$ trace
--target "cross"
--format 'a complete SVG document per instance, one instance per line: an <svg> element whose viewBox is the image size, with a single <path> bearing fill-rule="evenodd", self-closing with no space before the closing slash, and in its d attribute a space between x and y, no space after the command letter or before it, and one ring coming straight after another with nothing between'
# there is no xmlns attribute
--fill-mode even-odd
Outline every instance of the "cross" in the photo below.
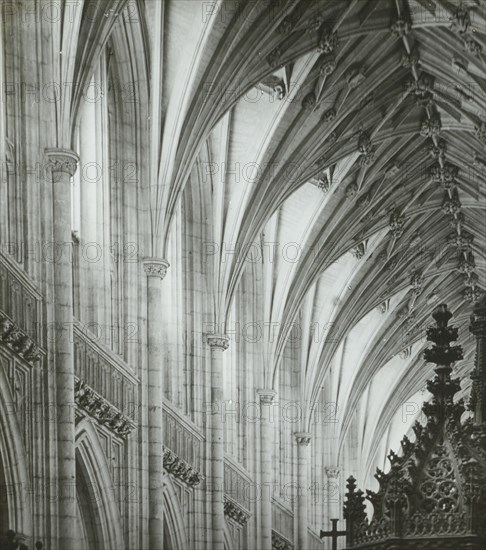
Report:
<svg viewBox="0 0 486 550"><path fill-rule="evenodd" d="M347 531L337 531L337 524L340 519L331 519L332 527L332 531L320 531L320 538L327 537L332 537L332 550L337 550L337 543L338 537L347 535Z"/></svg>

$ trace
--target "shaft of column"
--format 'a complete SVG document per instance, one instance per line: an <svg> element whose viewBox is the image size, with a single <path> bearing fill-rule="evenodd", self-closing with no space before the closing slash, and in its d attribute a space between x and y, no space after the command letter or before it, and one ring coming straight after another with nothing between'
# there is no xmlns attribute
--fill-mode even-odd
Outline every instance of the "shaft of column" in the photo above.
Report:
<svg viewBox="0 0 486 550"><path fill-rule="evenodd" d="M166 275L169 263L163 259L149 258L144 260L143 266L147 276L147 332L148 354L148 391L147 395L148 405L148 444L149 492L149 550L163 550L164 509L163 494L163 444L164 440L163 427L163 369L164 363L163 350L164 340L163 342L164 312L162 306L162 281Z"/></svg>
<svg viewBox="0 0 486 550"><path fill-rule="evenodd" d="M274 437L273 424L273 414L272 405L277 392L267 389L261 389L257 391L260 399L260 457L261 479L262 490L261 513L261 545L262 550L272 550L272 494L273 474L272 451L272 445Z"/></svg>
<svg viewBox="0 0 486 550"><path fill-rule="evenodd" d="M328 522L326 524L330 524L330 520L334 518L340 519L340 506L339 483L339 475L340 471L337 466L328 466L324 468L327 478L327 488L326 486Z"/></svg>
<svg viewBox="0 0 486 550"><path fill-rule="evenodd" d="M311 439L311 434L307 432L298 432L294 434L297 442L297 483L298 487L297 510L297 546L296 550L308 550L307 534L308 514L308 496L309 492L308 473L308 462L309 446Z"/></svg>
<svg viewBox="0 0 486 550"><path fill-rule="evenodd" d="M76 170L79 159L75 153L69 150L57 149L47 149L45 153L52 180L53 212L53 233L55 244L55 251L53 263L54 281L54 317L57 329L54 349L55 353L55 369L57 420L58 500L58 509L59 549L74 548L77 541L76 524L76 496L75 492L76 480L75 453L74 370L73 321L71 246L71 179Z"/></svg>
<svg viewBox="0 0 486 550"><path fill-rule="evenodd" d="M223 401L223 353L229 346L228 338L223 335L208 335L207 341L211 349L211 400L212 404L211 429L211 474L212 504L212 550L224 550L224 440L223 423L221 411L221 405Z"/></svg>

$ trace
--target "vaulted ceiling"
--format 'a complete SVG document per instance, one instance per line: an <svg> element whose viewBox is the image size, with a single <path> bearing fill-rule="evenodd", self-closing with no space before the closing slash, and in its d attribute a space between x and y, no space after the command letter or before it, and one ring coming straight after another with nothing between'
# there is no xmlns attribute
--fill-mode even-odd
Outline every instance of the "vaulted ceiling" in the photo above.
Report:
<svg viewBox="0 0 486 550"><path fill-rule="evenodd" d="M466 357L460 368L467 372L472 365L473 342L466 327L473 302L485 286L486 60L486 6L478 0L460 3L435 0L283 1L235 3L168 2L164 21L166 62L163 67L162 130L153 149L159 165L157 176L165 191L154 196L158 232L164 242L180 195L194 166L213 196L214 236L220 255L215 258L216 319L226 320L236 288L247 266L246 255L257 242L264 260L265 319L278 327L277 338L269 338L265 354L267 383L272 383L294 322L305 328L300 339L302 363L302 400L314 403L324 385L331 385L340 409L341 442L357 409L370 417L365 456L374 456L391 425L399 405L421 391L430 372L423 360L424 334L435 304L447 301L459 326ZM329 332L316 338L309 326Z"/></svg>

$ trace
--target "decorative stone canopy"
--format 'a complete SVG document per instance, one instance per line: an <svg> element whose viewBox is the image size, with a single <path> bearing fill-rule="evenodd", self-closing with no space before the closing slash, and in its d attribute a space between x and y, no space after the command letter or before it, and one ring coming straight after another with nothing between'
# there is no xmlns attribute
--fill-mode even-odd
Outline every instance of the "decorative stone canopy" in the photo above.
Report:
<svg viewBox="0 0 486 550"><path fill-rule="evenodd" d="M430 403L425 403L422 410L427 418L425 426L416 422L413 428L416 436L414 443L405 436L402 440L402 453L398 455L391 451L388 458L392 466L387 474L378 469L375 476L380 485L378 492L368 491L366 496L356 488L356 481L352 476L348 480L344 514L347 524L347 548L376 549L393 547L414 549L437 548L442 550L464 548L478 550L486 545L486 526L484 522L486 515L486 422L476 417L460 422L465 408L462 400L454 401L454 397L460 388L460 380L451 378L452 364L463 357L462 347L450 344L458 338L458 328L447 326L452 315L445 304L440 304L433 313L437 326L427 329L427 338L434 345L423 353L426 361L435 363L435 377L426 384L433 397ZM365 509L365 497L373 504L373 517L369 522ZM479 317L485 318L483 310L476 306L472 321L473 328ZM485 391L484 379L475 391L481 396Z"/></svg>

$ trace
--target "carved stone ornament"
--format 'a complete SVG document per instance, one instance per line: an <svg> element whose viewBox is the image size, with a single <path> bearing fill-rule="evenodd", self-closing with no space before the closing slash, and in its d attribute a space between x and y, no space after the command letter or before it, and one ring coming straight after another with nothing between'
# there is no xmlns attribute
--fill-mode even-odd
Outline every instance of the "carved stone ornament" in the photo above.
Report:
<svg viewBox="0 0 486 550"><path fill-rule="evenodd" d="M278 45L277 47L273 49L267 57L267 62L270 67L274 68L278 67L281 63L282 50Z"/></svg>
<svg viewBox="0 0 486 550"><path fill-rule="evenodd" d="M430 174L434 182L439 186L446 190L453 188L458 184L456 179L460 168L450 163L444 162L442 164L438 162L432 166L430 170Z"/></svg>
<svg viewBox="0 0 486 550"><path fill-rule="evenodd" d="M328 479L336 479L339 477L340 471L339 467L335 466L326 466L325 468L325 472Z"/></svg>
<svg viewBox="0 0 486 550"><path fill-rule="evenodd" d="M452 550L461 548L482 549L486 538L485 518L486 514L486 422L477 417L461 422L461 417L465 409L462 400L455 400L454 396L461 389L459 380L451 378L451 363L462 358L462 347L449 345L458 337L458 329L447 326L452 315L442 303L433 311L436 326L428 329L427 338L435 344L424 354L426 360L435 363L435 377L427 383L427 389L432 395L431 401L424 403L422 410L427 420L425 426L417 421L413 427L415 442L404 436L401 443L402 453L389 452L390 469L387 474L377 468L375 477L379 483L379 491L366 491L366 495L356 487L356 480L351 476L348 480L344 514L347 530L346 547L350 549L383 550L392 548L402 548L418 550ZM372 503L373 513L370 521L366 512L365 499Z"/></svg>
<svg viewBox="0 0 486 550"><path fill-rule="evenodd" d="M390 304L390 299L387 299L377 306L378 311L382 314L386 314L389 310Z"/></svg>
<svg viewBox="0 0 486 550"><path fill-rule="evenodd" d="M189 486L194 487L198 486L204 478L201 472L193 467L168 448L164 448L163 455L163 465L166 470Z"/></svg>
<svg viewBox="0 0 486 550"><path fill-rule="evenodd" d="M475 56L480 56L483 50L483 47L476 41L470 36L467 36L464 41L464 49L468 52Z"/></svg>
<svg viewBox="0 0 486 550"><path fill-rule="evenodd" d="M224 514L242 526L246 525L251 515L249 511L240 506L237 502L230 498L225 495L224 498Z"/></svg>
<svg viewBox="0 0 486 550"><path fill-rule="evenodd" d="M450 197L446 191L444 194L444 199L441 208L444 214L453 216L459 213L461 209L461 203L458 196L457 189L456 188Z"/></svg>
<svg viewBox="0 0 486 550"><path fill-rule="evenodd" d="M345 76L348 86L352 90L358 87L366 78L366 76L361 65L352 65L348 70Z"/></svg>
<svg viewBox="0 0 486 550"><path fill-rule="evenodd" d="M212 335L207 335L207 342L210 347L215 348L221 349L223 351L227 350L229 346L229 339L225 335L221 335L211 334Z"/></svg>
<svg viewBox="0 0 486 550"><path fill-rule="evenodd" d="M485 294L486 293L482 290L476 287L469 287L465 289L464 294L464 299L469 302L475 303L480 301L484 298Z"/></svg>
<svg viewBox="0 0 486 550"><path fill-rule="evenodd" d="M257 393L260 399L260 403L263 405L271 405L275 398L277 394L274 390L266 389L258 389Z"/></svg>
<svg viewBox="0 0 486 550"><path fill-rule="evenodd" d="M371 192L367 191L369 192L364 193L358 200L357 203L359 207L365 207L370 205L372 201L372 197Z"/></svg>
<svg viewBox="0 0 486 550"><path fill-rule="evenodd" d="M450 18L451 22L450 28L455 32L462 35L467 32L471 22L469 12L469 10L460 5L456 10L453 16Z"/></svg>
<svg viewBox="0 0 486 550"><path fill-rule="evenodd" d="M317 181L318 187L325 193L329 192L329 191L331 187L331 183L329 180L328 174L324 171L322 174L318 176Z"/></svg>
<svg viewBox="0 0 486 550"><path fill-rule="evenodd" d="M164 279L167 273L167 270L170 266L169 262L163 259L153 258L147 258L143 260L143 266L144 270L148 277L157 277L161 279Z"/></svg>
<svg viewBox="0 0 486 550"><path fill-rule="evenodd" d="M465 216L462 212L458 212L455 217L451 217L450 220L450 226L453 227L458 234L462 232L462 229L464 225L465 220Z"/></svg>
<svg viewBox="0 0 486 550"><path fill-rule="evenodd" d="M424 281L424 278L421 272L417 271L412 276L410 282L413 292L417 295L421 294L422 290L422 286Z"/></svg>
<svg viewBox="0 0 486 550"><path fill-rule="evenodd" d="M444 160L447 149L447 145L445 141L443 140L439 140L436 146L433 141L432 141L429 146L429 152L431 156L437 160Z"/></svg>
<svg viewBox="0 0 486 550"><path fill-rule="evenodd" d="M409 358L411 355L412 348L409 346L408 347L399 352L399 354L400 358L404 360Z"/></svg>
<svg viewBox="0 0 486 550"><path fill-rule="evenodd" d="M40 360L42 354L41 350L33 340L10 319L7 316L0 312L0 342L8 347L25 359L28 363L33 365Z"/></svg>
<svg viewBox="0 0 486 550"><path fill-rule="evenodd" d="M458 271L464 274L469 274L473 272L476 266L475 258L472 252L469 252L465 258L462 254L460 257L459 262L457 267Z"/></svg>
<svg viewBox="0 0 486 550"><path fill-rule="evenodd" d="M399 38L407 35L410 33L412 26L411 22L407 19L399 18L391 25L390 30L395 37Z"/></svg>
<svg viewBox="0 0 486 550"><path fill-rule="evenodd" d="M447 242L451 245L457 248L459 252L469 251L471 247L473 240L473 235L464 231L460 234L454 233L449 234Z"/></svg>
<svg viewBox="0 0 486 550"><path fill-rule="evenodd" d="M351 199L357 195L358 191L358 186L356 182L354 182L347 187L345 192L348 199Z"/></svg>
<svg viewBox="0 0 486 550"><path fill-rule="evenodd" d="M79 156L74 152L70 150L60 149L46 149L45 152L47 162L47 166L50 170L52 174L64 173L69 175L69 177L73 177L76 171L79 161Z"/></svg>
<svg viewBox="0 0 486 550"><path fill-rule="evenodd" d="M127 437L135 428L135 424L129 417L125 415L116 407L103 397L96 392L82 380L76 379L75 384L75 403L90 416L119 436L123 438Z"/></svg>
<svg viewBox="0 0 486 550"><path fill-rule="evenodd" d="M330 56L324 59L321 65L320 70L320 75L323 76L330 76L334 71L336 67L336 61L334 57Z"/></svg>
<svg viewBox="0 0 486 550"><path fill-rule="evenodd" d="M420 63L420 57L418 51L414 51L409 55L405 53L402 54L401 63L402 67L406 68L407 69L412 69L413 67L417 67Z"/></svg>
<svg viewBox="0 0 486 550"><path fill-rule="evenodd" d="M324 122L328 123L333 121L336 117L336 112L334 108L329 108L324 114L322 118L323 122Z"/></svg>
<svg viewBox="0 0 486 550"><path fill-rule="evenodd" d="M476 136L482 143L486 144L486 123L485 121L481 121L479 125L475 125L475 130Z"/></svg>
<svg viewBox="0 0 486 550"><path fill-rule="evenodd" d="M351 252L353 256L354 257L359 260L363 258L366 253L367 243L367 241L363 241L354 246Z"/></svg>
<svg viewBox="0 0 486 550"><path fill-rule="evenodd" d="M333 53L339 44L337 32L333 32L327 25L323 25L319 31L318 44L318 50L325 54L329 54Z"/></svg>
<svg viewBox="0 0 486 550"><path fill-rule="evenodd" d="M272 550L293 550L294 547L291 541L290 541L284 537L279 533L272 529Z"/></svg>
<svg viewBox="0 0 486 550"><path fill-rule="evenodd" d="M299 18L299 12L291 14L285 16L277 28L277 33L281 35L286 35L290 33L295 27L298 22Z"/></svg>
<svg viewBox="0 0 486 550"><path fill-rule="evenodd" d="M314 92L311 92L305 96L302 102L302 108L306 111L312 111L313 109L316 105L317 100Z"/></svg>
<svg viewBox="0 0 486 550"><path fill-rule="evenodd" d="M425 137L429 137L438 136L441 131L441 122L439 116L432 116L432 117L425 119L422 123L420 134Z"/></svg>
<svg viewBox="0 0 486 550"><path fill-rule="evenodd" d="M295 432L294 435L296 439L296 441L298 445L307 446L309 445L312 437L312 434L308 432Z"/></svg>
<svg viewBox="0 0 486 550"><path fill-rule="evenodd" d="M475 366L471 376L472 384L471 395L468 406L469 410L474 411L477 417L486 420L486 350L485 346L486 334L486 298L483 293L482 298L475 303L470 319L470 324L469 329L476 339L476 351ZM486 440L484 447L486 450Z"/></svg>
<svg viewBox="0 0 486 550"><path fill-rule="evenodd" d="M405 216L398 211L400 210L394 210L390 216L389 221L389 225L390 231L393 237L393 238L397 239L403 234L405 221Z"/></svg>
<svg viewBox="0 0 486 550"><path fill-rule="evenodd" d="M361 131L358 140L358 151L361 155L358 161L361 166L365 166L371 164L374 159L374 153L375 149L372 143L368 131Z"/></svg>

